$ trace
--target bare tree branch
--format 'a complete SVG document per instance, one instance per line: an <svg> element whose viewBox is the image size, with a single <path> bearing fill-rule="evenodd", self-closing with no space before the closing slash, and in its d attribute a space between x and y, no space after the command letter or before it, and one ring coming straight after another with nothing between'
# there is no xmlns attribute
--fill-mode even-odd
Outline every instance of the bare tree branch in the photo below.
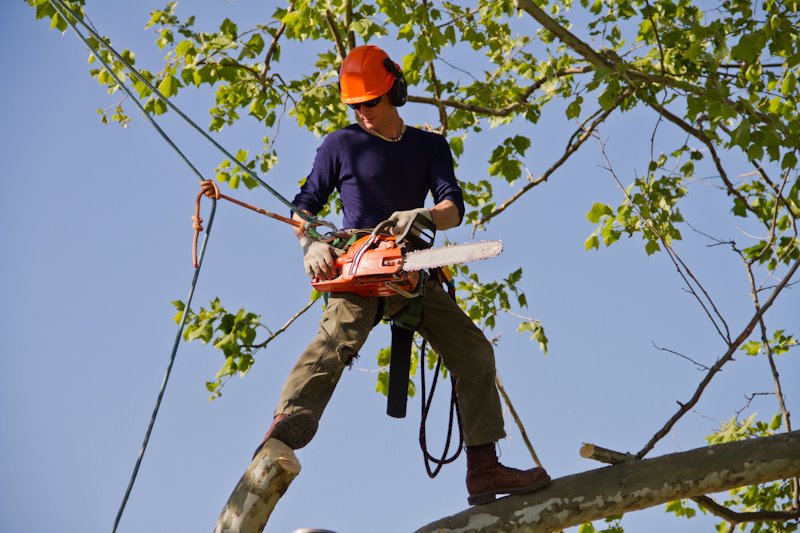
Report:
<svg viewBox="0 0 800 533"><path fill-rule="evenodd" d="M687 356L676 351L670 349L657 346L654 341L651 340L651 342L656 349L670 353L676 355L689 361L695 365L701 370L711 370L708 366L698 362Z"/></svg>
<svg viewBox="0 0 800 533"><path fill-rule="evenodd" d="M527 434L527 432L510 399L500 379L499 375L495 375L495 381L497 388L504 400L517 426L532 458L537 466L542 467L542 464L537 455Z"/></svg>
<svg viewBox="0 0 800 533"><path fill-rule="evenodd" d="M295 321L313 306L317 301L316 299L310 301L300 310L291 317L288 320L284 325L273 333L265 341L254 347L256 349L260 349L264 348L273 340L279 335L288 329L294 321Z"/></svg>
<svg viewBox="0 0 800 533"><path fill-rule="evenodd" d="M278 43L286 28L286 24L282 22L275 34L269 48L268 49L264 61L264 66L259 77L262 86L266 85L266 79L271 65L271 61L277 51ZM295 9L291 3L287 9L287 13L291 12Z"/></svg>
<svg viewBox="0 0 800 533"><path fill-rule="evenodd" d="M650 231L657 236L659 241L664 248L668 256L686 285L688 292L693 295L711 322L717 332L726 344L730 344L731 340L730 331L726 321L719 311L713 299L688 266L674 249L650 217L645 216L636 206L623 184L613 169L606 152L604 143L598 138L602 153L608 165L607 169L612 175L625 196L627 202L631 207L645 223ZM717 322L713 315L716 315L720 322L721 326ZM698 294L698 290L702 293L703 297Z"/></svg>
<svg viewBox="0 0 800 533"><path fill-rule="evenodd" d="M754 315L738 336L729 346L725 353L708 372L688 402L684 404L680 404L680 408L636 455L637 459L643 458L663 437L667 435L678 421L697 404L700 398L710 382L726 363L733 359L734 354L745 340L749 337L763 315L772 305L777 297L796 272L800 264L800 258L794 263L763 305Z"/></svg>

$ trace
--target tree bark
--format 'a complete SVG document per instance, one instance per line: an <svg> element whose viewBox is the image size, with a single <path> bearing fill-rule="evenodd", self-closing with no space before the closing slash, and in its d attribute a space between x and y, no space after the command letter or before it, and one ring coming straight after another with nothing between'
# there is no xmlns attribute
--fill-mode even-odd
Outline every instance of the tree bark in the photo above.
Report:
<svg viewBox="0 0 800 533"><path fill-rule="evenodd" d="M269 439L248 467L232 493L217 522L214 533L261 533L276 504L300 470L301 466L292 449L282 442L275 439Z"/></svg>
<svg viewBox="0 0 800 533"><path fill-rule="evenodd" d="M800 430L773 436L711 446L651 459L628 462L557 479L544 489L528 495L510 496L486 505L476 506L423 527L416 533L517 532L548 532L677 500L800 475Z"/></svg>

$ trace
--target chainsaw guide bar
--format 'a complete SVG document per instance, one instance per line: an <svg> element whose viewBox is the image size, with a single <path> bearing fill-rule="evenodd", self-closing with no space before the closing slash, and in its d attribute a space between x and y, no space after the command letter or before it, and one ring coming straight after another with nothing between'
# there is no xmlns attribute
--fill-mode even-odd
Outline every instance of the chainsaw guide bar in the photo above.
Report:
<svg viewBox="0 0 800 533"><path fill-rule="evenodd" d="M405 254L402 268L406 271L416 271L424 269L434 268L492 258L497 256L503 251L503 242L498 240L472 242L422 250L412 251Z"/></svg>

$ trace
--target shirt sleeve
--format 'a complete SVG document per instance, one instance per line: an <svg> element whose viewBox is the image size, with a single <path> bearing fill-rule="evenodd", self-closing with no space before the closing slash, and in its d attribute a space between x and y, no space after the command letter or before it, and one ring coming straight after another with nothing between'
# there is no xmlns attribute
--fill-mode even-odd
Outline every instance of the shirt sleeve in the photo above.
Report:
<svg viewBox="0 0 800 533"><path fill-rule="evenodd" d="M339 174L337 152L334 147L335 141L330 134L322 143L317 150L312 169L300 191L293 200L293 204L301 210L306 210L315 215L322 209L327 202L330 195L337 187L339 180Z"/></svg>
<svg viewBox="0 0 800 533"><path fill-rule="evenodd" d="M462 191L454 174L454 164L450 148L447 141L443 136L435 135L436 140L436 144L431 162L430 173L430 188L435 204L437 204L446 199L451 201L457 206L459 217L459 225L463 219L465 209Z"/></svg>

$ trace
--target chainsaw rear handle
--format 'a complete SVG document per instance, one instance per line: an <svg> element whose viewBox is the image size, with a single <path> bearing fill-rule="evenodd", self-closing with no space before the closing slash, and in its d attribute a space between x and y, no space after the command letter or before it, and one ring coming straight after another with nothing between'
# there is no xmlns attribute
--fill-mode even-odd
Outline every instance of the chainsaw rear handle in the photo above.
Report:
<svg viewBox="0 0 800 533"><path fill-rule="evenodd" d="M350 269L350 275L353 276L363 255L375 242L380 234L389 228L393 227L396 223L394 221L386 220L377 225L373 230L368 239L358 251L351 264ZM396 242L400 242L398 238Z"/></svg>

